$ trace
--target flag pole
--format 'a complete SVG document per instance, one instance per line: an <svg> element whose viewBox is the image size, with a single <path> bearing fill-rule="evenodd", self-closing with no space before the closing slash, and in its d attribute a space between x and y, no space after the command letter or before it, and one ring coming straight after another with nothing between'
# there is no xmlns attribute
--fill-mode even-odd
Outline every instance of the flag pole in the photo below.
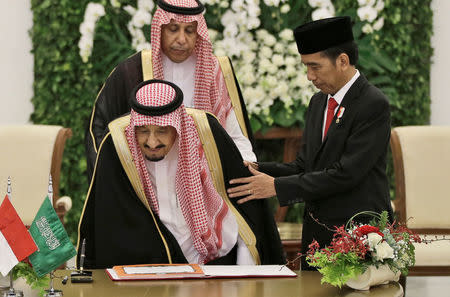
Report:
<svg viewBox="0 0 450 297"><path fill-rule="evenodd" d="M50 173L49 178L48 193L48 197L50 201L52 206L53 206L53 194L52 177Z"/></svg>
<svg viewBox="0 0 450 297"><path fill-rule="evenodd" d="M10 200L12 199L11 196L11 178L12 177L8 176L7 189L7 195Z"/></svg>
<svg viewBox="0 0 450 297"><path fill-rule="evenodd" d="M4 292L3 295L3 297L23 297L23 292L19 290L15 290L13 287L13 276L12 269L9 273L10 279L10 286L9 290Z"/></svg>
<svg viewBox="0 0 450 297"><path fill-rule="evenodd" d="M44 297L58 297L63 296L63 291L54 289L53 285L53 281L56 277L54 274L54 270L50 272L50 288L47 290L45 290L46 294L45 292ZM63 279L63 284L65 284L64 280ZM64 279L67 280L67 278Z"/></svg>
<svg viewBox="0 0 450 297"><path fill-rule="evenodd" d="M53 281L55 277L54 272L54 270L50 272L50 287L48 290L44 290L47 292L44 295L44 297L56 297L63 296L63 294L62 290L55 290L53 286ZM48 197L52 206L53 206L53 194L52 177L50 173L49 175L48 193Z"/></svg>
<svg viewBox="0 0 450 297"><path fill-rule="evenodd" d="M9 281L10 283L9 290L4 292L2 296L5 297L23 297L23 292L19 290L15 290L13 286L13 273L12 269L9 273L9 277L10 277ZM11 200L11 178L9 175L8 179L7 188L7 195L10 200Z"/></svg>

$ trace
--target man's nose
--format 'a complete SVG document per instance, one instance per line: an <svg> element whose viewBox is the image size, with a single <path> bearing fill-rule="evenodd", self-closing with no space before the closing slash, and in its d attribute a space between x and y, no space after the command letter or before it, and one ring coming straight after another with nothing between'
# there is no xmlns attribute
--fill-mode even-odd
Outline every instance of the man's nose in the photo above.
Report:
<svg viewBox="0 0 450 297"><path fill-rule="evenodd" d="M315 74L311 70L307 69L307 79L310 81L314 81L316 78Z"/></svg>
<svg viewBox="0 0 450 297"><path fill-rule="evenodd" d="M186 33L182 30L181 29L177 36L177 42L181 44L184 44L186 41Z"/></svg>
<svg viewBox="0 0 450 297"><path fill-rule="evenodd" d="M149 147L153 149L157 147L159 144L160 143L157 137L156 137L152 134L151 133L147 139L146 143Z"/></svg>

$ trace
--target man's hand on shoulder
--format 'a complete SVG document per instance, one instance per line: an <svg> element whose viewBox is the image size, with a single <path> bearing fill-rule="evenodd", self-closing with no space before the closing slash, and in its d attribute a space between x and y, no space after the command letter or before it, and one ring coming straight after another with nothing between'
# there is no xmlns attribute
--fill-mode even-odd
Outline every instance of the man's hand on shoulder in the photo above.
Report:
<svg viewBox="0 0 450 297"><path fill-rule="evenodd" d="M244 160L244 162L243 160L244 166L249 167L251 167L256 170L259 170L259 167L257 163L255 162L248 161Z"/></svg>
<svg viewBox="0 0 450 297"><path fill-rule="evenodd" d="M258 171L258 164L253 162L245 161L244 160L244 164L249 170L252 174L252 176L248 177L234 179L230 180L230 184L234 185L237 184L242 184L237 186L229 188L227 191L230 198L236 198L246 196L246 197L237 201L239 204L255 199L263 199L272 197L276 195L275 187L274 182L274 178L268 175Z"/></svg>

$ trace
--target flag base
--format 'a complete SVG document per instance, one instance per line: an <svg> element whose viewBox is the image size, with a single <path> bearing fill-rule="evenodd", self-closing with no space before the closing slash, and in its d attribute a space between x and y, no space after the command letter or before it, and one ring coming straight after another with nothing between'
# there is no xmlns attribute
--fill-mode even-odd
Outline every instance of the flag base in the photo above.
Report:
<svg viewBox="0 0 450 297"><path fill-rule="evenodd" d="M4 277L1 273L0 276L0 291L2 294L4 290L8 290L10 287L10 282L9 275L5 276Z"/></svg>
<svg viewBox="0 0 450 297"><path fill-rule="evenodd" d="M10 290L3 291L1 296L4 297L22 297L24 296L22 291L13 289L8 289Z"/></svg>
<svg viewBox="0 0 450 297"><path fill-rule="evenodd" d="M58 297L63 296L63 292L62 290L48 289L50 290L45 290L46 294L45 292L44 297Z"/></svg>
<svg viewBox="0 0 450 297"><path fill-rule="evenodd" d="M4 297L23 297L23 291L14 289L13 284L13 273L11 270L9 273L9 290L7 290L3 291L1 296Z"/></svg>

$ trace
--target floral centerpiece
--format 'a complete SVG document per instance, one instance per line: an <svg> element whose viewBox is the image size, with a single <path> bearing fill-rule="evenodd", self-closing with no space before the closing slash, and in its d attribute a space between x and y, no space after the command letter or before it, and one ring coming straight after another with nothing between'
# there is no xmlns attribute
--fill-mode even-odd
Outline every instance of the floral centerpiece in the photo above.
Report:
<svg viewBox="0 0 450 297"><path fill-rule="evenodd" d="M388 220L388 213L385 211L380 214L375 212L365 211L354 215L345 226L335 227L335 232L332 240L329 246L320 249L317 241L313 241L310 245L306 257L307 262L312 266L317 267L322 276L321 282L340 287L348 282L349 280L354 279L361 275L370 267L376 267L387 266L394 274L399 273L407 275L409 267L414 265L415 261L415 255L413 242L421 242L421 238L403 225L394 223L390 224ZM365 225L357 225L352 221L359 215L372 216L373 218L369 224Z"/></svg>

